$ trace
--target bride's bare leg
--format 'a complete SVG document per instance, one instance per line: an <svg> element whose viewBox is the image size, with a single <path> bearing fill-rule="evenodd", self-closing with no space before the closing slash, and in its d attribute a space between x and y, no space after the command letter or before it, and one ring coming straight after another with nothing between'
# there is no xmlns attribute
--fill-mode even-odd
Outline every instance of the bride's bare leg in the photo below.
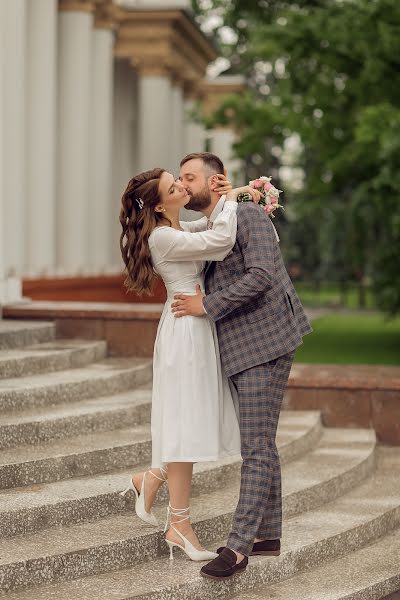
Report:
<svg viewBox="0 0 400 600"><path fill-rule="evenodd" d="M150 512L152 508L156 498L157 493L160 488L164 483L163 478L168 478L168 470L166 467L163 474L160 468L153 468L149 470L161 479L159 479L153 475L148 471L147 472L145 483L145 511ZM135 473L132 477L133 484L140 494L143 478L145 472L138 472L140 473Z"/></svg>
<svg viewBox="0 0 400 600"><path fill-rule="evenodd" d="M177 510L186 508L190 506L190 496L193 468L193 463L177 462L168 464L168 483L170 502L172 508ZM170 522L178 530L199 550L203 548L191 526L190 518L183 520L181 519L188 515L190 511L182 512L182 517L171 515ZM175 531L170 527L166 534L166 539L177 543L183 546L183 541Z"/></svg>

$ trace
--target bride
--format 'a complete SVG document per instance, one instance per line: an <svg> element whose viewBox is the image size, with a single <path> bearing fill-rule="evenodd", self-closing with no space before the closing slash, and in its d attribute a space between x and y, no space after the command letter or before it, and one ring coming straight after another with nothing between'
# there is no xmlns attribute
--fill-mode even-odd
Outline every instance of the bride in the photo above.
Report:
<svg viewBox="0 0 400 600"><path fill-rule="evenodd" d="M240 454L240 435L237 417L227 378L222 371L215 325L207 316L176 319L170 309L175 293L195 294L197 283L204 292L203 270L206 261L222 261L235 245L237 225L236 213L238 193L246 191L257 201L259 193L247 186L233 190L223 175L210 177L208 184L221 194L228 189L224 207L210 230L205 230L205 220L190 222L179 221L179 212L191 199L182 183L165 170L158 168L137 175L130 180L121 200L120 222L122 227L120 246L127 272L126 287L137 292L150 292L157 274L162 278L167 290L167 299L160 320L154 347L151 422L152 450L152 470L134 474L123 494L132 489L136 497L136 514L150 525L158 526L157 519L151 510L157 491L164 481L168 481L169 497L165 538L173 559L173 547L179 547L193 560L201 561L214 559L218 555L203 548L191 526L189 501L193 467L196 462L215 461L224 457Z"/></svg>

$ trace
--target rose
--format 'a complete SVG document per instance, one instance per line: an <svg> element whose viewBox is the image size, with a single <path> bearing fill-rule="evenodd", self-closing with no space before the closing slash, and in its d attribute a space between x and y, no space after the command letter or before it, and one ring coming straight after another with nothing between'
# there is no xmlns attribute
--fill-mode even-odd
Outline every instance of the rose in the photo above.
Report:
<svg viewBox="0 0 400 600"><path fill-rule="evenodd" d="M279 203L279 196L282 191L277 189L271 182L271 177L261 176L256 179L249 182L249 186L260 191L260 195L261 197L258 203L265 210L265 214L273 218L274 216L272 213L278 208L283 208ZM251 196L247 192L242 194L239 194L238 199L239 202L247 202L252 200Z"/></svg>
<svg viewBox="0 0 400 600"><path fill-rule="evenodd" d="M280 191L278 190L273 186L271 186L270 190L269 188L269 193L270 195L275 197L279 197L279 195Z"/></svg>
<svg viewBox="0 0 400 600"><path fill-rule="evenodd" d="M263 187L263 181L262 183L261 179L257 179L251 182L250 183L250 187L257 189L259 189Z"/></svg>

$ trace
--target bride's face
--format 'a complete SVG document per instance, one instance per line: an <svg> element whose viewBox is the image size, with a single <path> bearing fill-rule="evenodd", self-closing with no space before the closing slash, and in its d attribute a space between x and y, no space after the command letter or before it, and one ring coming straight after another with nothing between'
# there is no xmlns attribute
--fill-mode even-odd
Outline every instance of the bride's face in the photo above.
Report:
<svg viewBox="0 0 400 600"><path fill-rule="evenodd" d="M190 197L186 189L180 180L176 180L172 174L164 171L160 178L159 188L160 202L156 207L156 210L170 212L184 207L189 202Z"/></svg>

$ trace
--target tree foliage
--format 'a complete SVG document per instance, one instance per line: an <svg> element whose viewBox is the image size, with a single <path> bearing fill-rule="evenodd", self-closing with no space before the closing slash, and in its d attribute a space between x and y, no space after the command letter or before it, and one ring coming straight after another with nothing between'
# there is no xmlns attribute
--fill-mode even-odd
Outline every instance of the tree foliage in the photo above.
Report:
<svg viewBox="0 0 400 600"><path fill-rule="evenodd" d="M285 190L289 208L287 216L291 250L288 259L301 262L309 277L342 280L351 278L361 282L371 280L379 307L392 314L400 311L400 3L396 0L298 0L294 2L275 0L194 0L197 17L202 24L213 19L216 24L214 32L231 64L230 72L245 73L249 86L248 94L230 98L217 112L208 124L234 124L239 133L236 154L245 160L251 175L270 172L277 176L282 166L282 150L286 140L296 133L300 137L302 149L291 166L304 169L304 182L301 189ZM227 28L235 34L235 43L223 43Z"/></svg>

